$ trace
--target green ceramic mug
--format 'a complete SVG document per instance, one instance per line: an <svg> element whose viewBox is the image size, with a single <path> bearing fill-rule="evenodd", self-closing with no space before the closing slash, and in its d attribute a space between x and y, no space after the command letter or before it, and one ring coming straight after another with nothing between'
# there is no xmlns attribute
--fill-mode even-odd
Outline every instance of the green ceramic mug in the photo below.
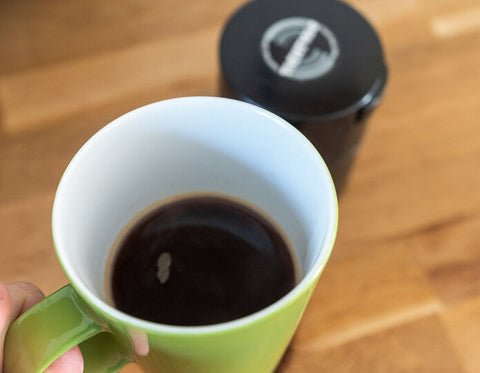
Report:
<svg viewBox="0 0 480 373"><path fill-rule="evenodd" d="M58 258L71 283L48 297L23 315L10 327L6 339L4 368L7 373L41 373L55 358L79 343L85 362L85 372L95 373L114 372L133 360L146 372L179 373L266 373L274 370L292 337L332 249L337 227L337 205L335 192L330 175L321 157L305 137L279 117L253 105L232 100L210 97L191 97L163 101L140 108L118 118L98 132L81 148L64 173L56 194L52 217L53 235ZM254 205L264 212L282 228L293 248L298 262L300 277L297 286L284 297L262 310L237 320L208 326L187 327L158 324L135 318L119 311L105 301L104 278L108 255L116 238L130 220L146 207L163 200L194 192L218 193L235 197Z"/></svg>

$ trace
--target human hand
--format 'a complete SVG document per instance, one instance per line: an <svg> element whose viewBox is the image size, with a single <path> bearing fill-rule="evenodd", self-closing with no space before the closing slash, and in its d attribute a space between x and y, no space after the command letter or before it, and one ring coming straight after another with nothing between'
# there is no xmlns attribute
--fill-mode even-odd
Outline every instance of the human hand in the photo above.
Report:
<svg viewBox="0 0 480 373"><path fill-rule="evenodd" d="M43 293L35 285L25 282L15 282L5 285L0 282L0 373L10 373L3 371L3 356L5 336L11 323L27 310L44 298ZM45 373L83 373L83 359L79 348L76 346L61 356L48 367Z"/></svg>

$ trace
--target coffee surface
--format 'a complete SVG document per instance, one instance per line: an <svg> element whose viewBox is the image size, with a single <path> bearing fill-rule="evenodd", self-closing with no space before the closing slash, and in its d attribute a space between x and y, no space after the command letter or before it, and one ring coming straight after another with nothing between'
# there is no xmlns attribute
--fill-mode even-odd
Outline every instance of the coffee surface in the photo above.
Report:
<svg viewBox="0 0 480 373"><path fill-rule="evenodd" d="M128 231L117 249L113 263L110 283L113 302L116 308L131 315L158 323L187 326L208 325L229 321L254 313L277 301L295 286L295 267L290 250L282 236L269 221L253 209L223 197L192 197L163 205L150 212Z"/></svg>

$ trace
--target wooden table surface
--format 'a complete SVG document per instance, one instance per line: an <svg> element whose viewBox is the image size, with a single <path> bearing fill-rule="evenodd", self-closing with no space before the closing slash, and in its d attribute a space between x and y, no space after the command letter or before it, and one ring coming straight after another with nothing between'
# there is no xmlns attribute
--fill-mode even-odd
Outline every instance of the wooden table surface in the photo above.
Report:
<svg viewBox="0 0 480 373"><path fill-rule="evenodd" d="M480 372L480 3L476 0L353 0L349 1L374 24L384 44L390 77L383 103L372 118L348 186L341 201L338 238L333 253L293 341L276 373L305 372ZM1 0L0 11L0 281L27 280L35 283L48 294L67 282L53 251L50 226L51 208L56 186L71 157L91 135L112 119L133 108L158 100L185 95L216 95L218 74L217 49L222 25L243 0L115 0L43 0ZM139 372L133 364L121 372Z"/></svg>

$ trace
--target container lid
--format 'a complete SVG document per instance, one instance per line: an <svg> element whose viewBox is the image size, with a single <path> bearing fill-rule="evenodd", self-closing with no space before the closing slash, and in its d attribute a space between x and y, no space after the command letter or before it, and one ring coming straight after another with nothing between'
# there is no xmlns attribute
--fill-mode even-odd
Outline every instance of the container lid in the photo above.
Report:
<svg viewBox="0 0 480 373"><path fill-rule="evenodd" d="M380 41L372 26L356 11L344 3L336 0L256 0L246 4L235 13L226 24L220 43L220 60L223 76L228 86L238 98L265 108L293 122L316 121L337 118L356 112L372 102L382 94L385 85L387 73Z"/></svg>

